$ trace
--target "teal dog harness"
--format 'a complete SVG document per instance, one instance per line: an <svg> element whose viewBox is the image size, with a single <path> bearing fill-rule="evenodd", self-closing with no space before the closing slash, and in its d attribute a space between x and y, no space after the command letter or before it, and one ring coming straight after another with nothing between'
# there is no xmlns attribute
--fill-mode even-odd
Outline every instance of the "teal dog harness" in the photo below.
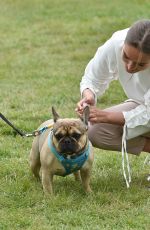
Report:
<svg viewBox="0 0 150 230"><path fill-rule="evenodd" d="M48 145L51 151L56 157L63 166L64 167L66 172L65 173L63 176L65 176L77 171L78 170L79 170L86 161L87 160L89 155L89 151L90 147L89 146L89 142L87 146L87 147L84 151L79 154L81 155L74 157L76 158L72 158L68 159L66 158L58 152L57 151L53 144L52 143L52 137L51 132L48 137Z"/></svg>

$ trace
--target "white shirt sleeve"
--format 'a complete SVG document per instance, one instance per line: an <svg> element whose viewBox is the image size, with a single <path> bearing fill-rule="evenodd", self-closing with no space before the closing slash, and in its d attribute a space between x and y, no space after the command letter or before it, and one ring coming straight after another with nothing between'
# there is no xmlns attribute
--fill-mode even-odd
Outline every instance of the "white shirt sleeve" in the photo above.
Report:
<svg viewBox="0 0 150 230"><path fill-rule="evenodd" d="M126 112L123 112L123 113L125 120L125 124L127 128L127 133L126 138L129 139L130 139L148 132L150 132L150 88L144 96L144 100L145 98L144 104L142 104L138 106L134 109L130 111Z"/></svg>
<svg viewBox="0 0 150 230"><path fill-rule="evenodd" d="M116 79L115 72L116 74L116 63L115 52L115 48L113 44L113 40L112 38L108 40L103 46L99 47L94 57L88 64L85 70L84 77L83 75L82 80L80 84L81 96L84 89L88 88L94 93L96 97L102 95L108 87L110 82L115 79Z"/></svg>

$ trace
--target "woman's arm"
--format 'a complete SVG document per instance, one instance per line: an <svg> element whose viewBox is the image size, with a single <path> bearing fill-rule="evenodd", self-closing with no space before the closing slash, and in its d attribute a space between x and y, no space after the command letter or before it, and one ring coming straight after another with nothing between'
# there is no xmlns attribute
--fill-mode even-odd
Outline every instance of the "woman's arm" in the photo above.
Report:
<svg viewBox="0 0 150 230"><path fill-rule="evenodd" d="M115 47L116 41L112 38L111 38L105 42L101 47L99 47L93 58L90 61L86 67L84 74L80 83L80 91L82 96L84 90L88 88L89 89L93 92L96 97L103 95L106 89L108 88L109 84L112 80L116 79L116 70L117 66L116 59L116 54Z"/></svg>
<svg viewBox="0 0 150 230"><path fill-rule="evenodd" d="M125 122L125 120L122 112L113 112L109 111L101 110L93 106L93 107L90 108L90 113L89 120L92 124L97 123L106 123L119 125L123 126Z"/></svg>

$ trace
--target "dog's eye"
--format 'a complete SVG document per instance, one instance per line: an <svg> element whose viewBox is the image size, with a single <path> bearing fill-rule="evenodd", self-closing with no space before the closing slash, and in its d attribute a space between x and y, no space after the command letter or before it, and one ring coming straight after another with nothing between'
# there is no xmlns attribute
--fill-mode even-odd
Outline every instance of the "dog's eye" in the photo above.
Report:
<svg viewBox="0 0 150 230"><path fill-rule="evenodd" d="M72 137L78 140L81 136L82 135L78 133L74 133L73 132Z"/></svg>
<svg viewBox="0 0 150 230"><path fill-rule="evenodd" d="M56 139L59 140L64 137L63 136L62 134L61 134L55 134Z"/></svg>

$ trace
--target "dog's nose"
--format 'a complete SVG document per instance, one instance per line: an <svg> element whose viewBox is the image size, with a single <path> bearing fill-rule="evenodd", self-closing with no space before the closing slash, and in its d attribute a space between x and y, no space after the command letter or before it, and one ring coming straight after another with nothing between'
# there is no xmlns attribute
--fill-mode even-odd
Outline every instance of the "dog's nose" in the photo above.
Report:
<svg viewBox="0 0 150 230"><path fill-rule="evenodd" d="M71 144L71 141L69 137L65 138L65 142L64 140L65 144Z"/></svg>

